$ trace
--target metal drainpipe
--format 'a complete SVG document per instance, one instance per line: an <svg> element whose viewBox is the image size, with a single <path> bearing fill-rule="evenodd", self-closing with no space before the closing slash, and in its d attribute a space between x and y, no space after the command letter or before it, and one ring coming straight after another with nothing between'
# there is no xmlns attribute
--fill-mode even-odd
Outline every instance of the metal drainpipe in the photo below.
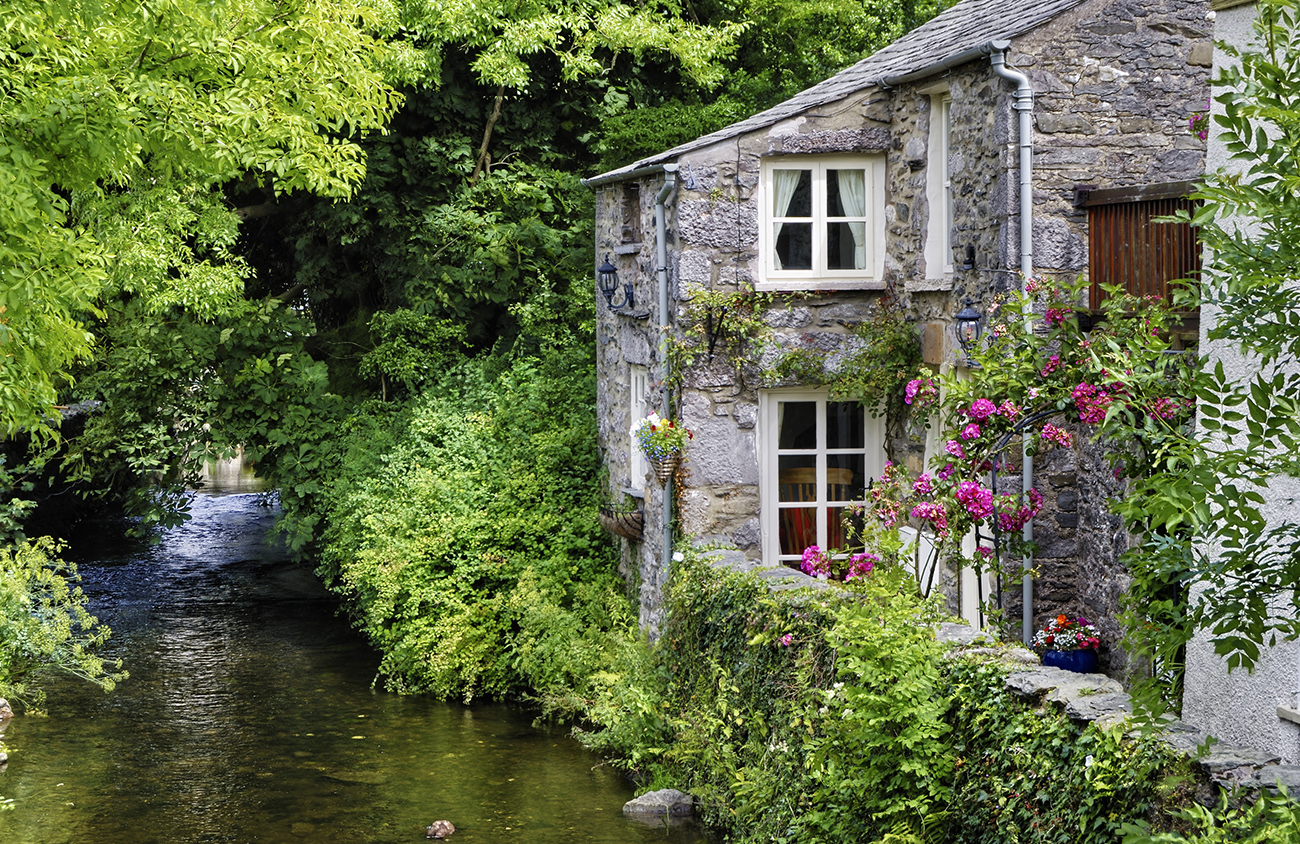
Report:
<svg viewBox="0 0 1300 844"><path fill-rule="evenodd" d="M659 343L660 381L662 393L660 414L663 419L671 419L671 408L669 382L668 344L670 330L666 232L666 202L676 186L677 164L667 164L663 166L665 180L655 199L656 250L658 292L659 328L660 334ZM662 497L662 569L668 568L672 552L672 528L671 523L673 482L671 478L664 486Z"/></svg>
<svg viewBox="0 0 1300 844"><path fill-rule="evenodd" d="M1032 123L1034 91L1030 82L1023 73L1006 67L1006 52L1002 51L990 54L990 60L994 73L1017 84L1015 107L1019 114L1020 248L1022 281L1031 277L1033 272L1032 249L1033 198L1032 171ZM1022 638L1027 645L1034 635L1033 612L1032 554L1027 551L1022 560ZM1026 496L1033 486L1033 460L1028 451L1028 440L1024 439L1022 449L1022 488ZM1033 526L1031 518L1024 526L1021 537L1027 544L1033 541ZM1032 333L1032 315L1026 312L1026 330Z"/></svg>

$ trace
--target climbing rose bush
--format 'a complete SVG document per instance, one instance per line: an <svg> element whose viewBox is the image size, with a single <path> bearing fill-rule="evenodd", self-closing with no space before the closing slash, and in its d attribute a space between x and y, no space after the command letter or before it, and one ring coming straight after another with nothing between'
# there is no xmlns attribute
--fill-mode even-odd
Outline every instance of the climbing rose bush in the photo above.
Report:
<svg viewBox="0 0 1300 844"><path fill-rule="evenodd" d="M1022 292L1005 295L986 304L989 326L987 344L971 356L977 365L966 372L911 380L905 385L904 402L914 410L933 407L940 427L940 449L927 471L912 479L901 465L889 464L870 489L866 510L890 530L909 524L930 534L936 559L916 565L917 575L938 560L985 569L1021 555L1021 529L1042 511L1044 500L1038 489L1021 492L1018 476L1009 489L1006 475L1017 472L1021 441L1027 440L1030 455L1075 446L1077 436L1111 438L1117 477L1135 477L1150 472L1164 439L1180 432L1191 422L1195 356L1169 354L1168 330L1176 317L1163 302L1113 293L1086 332L1080 323L1075 303L1083 300L1084 287L1028 278ZM977 529L981 540L971 560L960 555L960 538Z"/></svg>

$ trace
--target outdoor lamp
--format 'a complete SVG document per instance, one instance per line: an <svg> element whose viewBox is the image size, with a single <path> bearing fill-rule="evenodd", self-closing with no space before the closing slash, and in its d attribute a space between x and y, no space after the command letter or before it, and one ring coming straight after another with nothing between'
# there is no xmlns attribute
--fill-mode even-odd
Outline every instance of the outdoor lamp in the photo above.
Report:
<svg viewBox="0 0 1300 844"><path fill-rule="evenodd" d="M625 307L631 307L634 303L634 294L632 285L628 283L623 284L624 294L622 302L615 304L612 300L618 289L619 282L617 269L611 264L607 252L604 262L597 270L597 281L600 292L604 295L609 309L616 310Z"/></svg>
<svg viewBox="0 0 1300 844"><path fill-rule="evenodd" d="M966 364L969 368L975 364L970 355L979 346L979 342L982 331L982 315L972 307L972 300L968 297L962 310L955 315L957 339L966 355Z"/></svg>

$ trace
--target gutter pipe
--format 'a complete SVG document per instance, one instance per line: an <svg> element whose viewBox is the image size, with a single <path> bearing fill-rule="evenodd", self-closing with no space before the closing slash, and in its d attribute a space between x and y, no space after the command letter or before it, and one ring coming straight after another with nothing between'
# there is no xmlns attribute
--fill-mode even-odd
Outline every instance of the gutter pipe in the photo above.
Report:
<svg viewBox="0 0 1300 844"><path fill-rule="evenodd" d="M668 345L670 328L667 253L666 203L676 187L678 164L666 164L643 169L649 172L664 172L665 181L655 197L655 223L659 325L659 372L661 388L661 417L665 419L671 418L669 379ZM672 553L672 481L664 485L661 511L663 568L668 568ZM623 179L631 177L641 171L633 171L618 178Z"/></svg>
<svg viewBox="0 0 1300 844"><path fill-rule="evenodd" d="M882 77L879 83L885 87L890 88L924 79L942 72L949 71L970 61L1003 54L1010 48L1010 40L992 40L980 45L952 54L917 70L898 75Z"/></svg>
<svg viewBox="0 0 1300 844"><path fill-rule="evenodd" d="M665 172L675 172L678 166L674 164L654 164L627 171L614 171L587 179L581 179L580 183L587 188L592 189L614 182L624 181Z"/></svg>
<svg viewBox="0 0 1300 844"><path fill-rule="evenodd" d="M1032 247L1033 204L1032 165L1032 122L1034 93L1031 83L1024 74L1006 66L1006 49L1010 45L1002 41L1007 46L989 56L994 74L1017 84L1014 107L1019 112L1019 142L1020 260L1022 280L1030 278L1033 272ZM1032 570L1034 563L1032 553L1026 551L1022 561L1022 639L1028 645L1034 635ZM1025 439L1022 452L1022 489L1026 496L1033 486L1033 462ZM1027 543L1034 541L1032 518L1023 526L1022 539ZM1032 333L1032 314L1026 313L1026 329Z"/></svg>

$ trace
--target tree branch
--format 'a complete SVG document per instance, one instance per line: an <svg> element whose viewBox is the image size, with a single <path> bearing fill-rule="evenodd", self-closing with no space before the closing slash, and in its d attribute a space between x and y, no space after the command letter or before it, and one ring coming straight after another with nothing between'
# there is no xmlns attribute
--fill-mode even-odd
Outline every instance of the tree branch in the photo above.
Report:
<svg viewBox="0 0 1300 844"><path fill-rule="evenodd" d="M477 158L474 170L470 178L471 182L477 181L488 159L488 149L490 140L494 127L500 116L504 93L504 83L498 88L492 113L486 125L482 143Z"/></svg>

